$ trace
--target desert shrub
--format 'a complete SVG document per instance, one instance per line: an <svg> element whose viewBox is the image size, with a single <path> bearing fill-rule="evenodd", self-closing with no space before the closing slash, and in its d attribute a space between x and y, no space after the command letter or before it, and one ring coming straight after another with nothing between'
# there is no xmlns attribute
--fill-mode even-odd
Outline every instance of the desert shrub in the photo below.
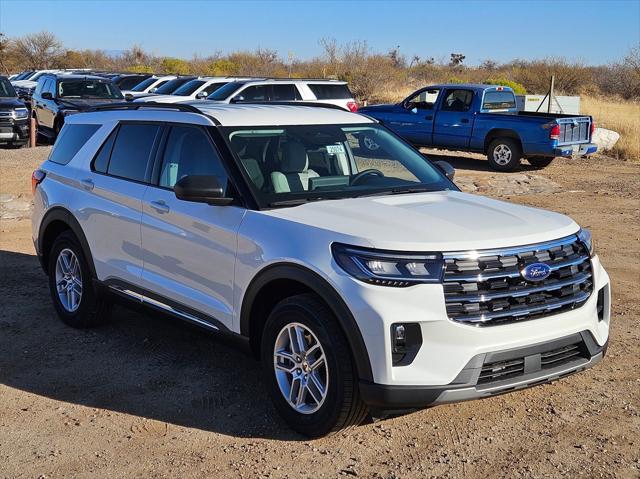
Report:
<svg viewBox="0 0 640 479"><path fill-rule="evenodd" d="M499 85L508 87L512 88L515 94L519 95L523 95L527 93L526 88L520 83L502 78L498 78L496 79L488 79L483 81L482 83L490 85Z"/></svg>

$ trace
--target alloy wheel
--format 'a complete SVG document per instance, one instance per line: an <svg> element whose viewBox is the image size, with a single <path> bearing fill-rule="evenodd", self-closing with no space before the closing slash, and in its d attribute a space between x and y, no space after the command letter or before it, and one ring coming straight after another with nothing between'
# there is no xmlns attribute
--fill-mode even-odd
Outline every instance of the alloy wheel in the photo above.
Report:
<svg viewBox="0 0 640 479"><path fill-rule="evenodd" d="M79 261L75 253L70 248L66 248L60 251L56 262L55 277L58 296L60 303L67 312L73 313L79 308L82 297L82 290L83 290L81 269Z"/></svg>

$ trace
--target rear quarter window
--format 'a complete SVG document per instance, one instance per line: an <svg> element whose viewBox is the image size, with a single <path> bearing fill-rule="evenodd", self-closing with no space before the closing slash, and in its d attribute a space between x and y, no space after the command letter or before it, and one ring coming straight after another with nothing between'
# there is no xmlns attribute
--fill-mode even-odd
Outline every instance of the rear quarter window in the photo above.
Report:
<svg viewBox="0 0 640 479"><path fill-rule="evenodd" d="M307 84L318 100L352 99L354 97L346 84Z"/></svg>
<svg viewBox="0 0 640 479"><path fill-rule="evenodd" d="M52 150L48 160L55 163L63 165L68 164L71 160L100 127L100 125L88 124L66 124L62 130Z"/></svg>

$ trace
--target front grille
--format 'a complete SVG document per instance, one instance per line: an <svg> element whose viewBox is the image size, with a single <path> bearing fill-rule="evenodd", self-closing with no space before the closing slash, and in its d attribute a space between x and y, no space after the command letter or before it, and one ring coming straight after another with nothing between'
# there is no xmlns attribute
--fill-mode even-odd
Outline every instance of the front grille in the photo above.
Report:
<svg viewBox="0 0 640 479"><path fill-rule="evenodd" d="M486 384L510 379L518 377L528 373L533 373L559 367L575 361L584 359L588 360L591 356L583 342L579 341L574 343L525 357L525 356L485 363L482 367L477 384ZM525 366L527 360L529 365Z"/></svg>
<svg viewBox="0 0 640 479"><path fill-rule="evenodd" d="M444 290L447 313L451 320L481 326L485 326L517 322L552 315L579 307L590 297L593 287L592 269L588 251L575 235L561 240L518 248L508 248L496 250L445 254L445 265ZM542 281L531 282L524 279L520 273L523 268L532 263L545 263L551 268L551 274Z"/></svg>

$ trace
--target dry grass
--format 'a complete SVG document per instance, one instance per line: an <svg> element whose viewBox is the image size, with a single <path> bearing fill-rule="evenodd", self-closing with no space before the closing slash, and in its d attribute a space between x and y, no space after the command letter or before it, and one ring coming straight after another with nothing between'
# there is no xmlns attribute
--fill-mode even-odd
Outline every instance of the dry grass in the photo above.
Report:
<svg viewBox="0 0 640 479"><path fill-rule="evenodd" d="M597 98L586 96L581 96L581 112L593 116L597 126L609 129L615 131L620 134L620 138L614 147L609 153L621 159L630 160L636 162L640 162L640 103L629 101Z"/></svg>

